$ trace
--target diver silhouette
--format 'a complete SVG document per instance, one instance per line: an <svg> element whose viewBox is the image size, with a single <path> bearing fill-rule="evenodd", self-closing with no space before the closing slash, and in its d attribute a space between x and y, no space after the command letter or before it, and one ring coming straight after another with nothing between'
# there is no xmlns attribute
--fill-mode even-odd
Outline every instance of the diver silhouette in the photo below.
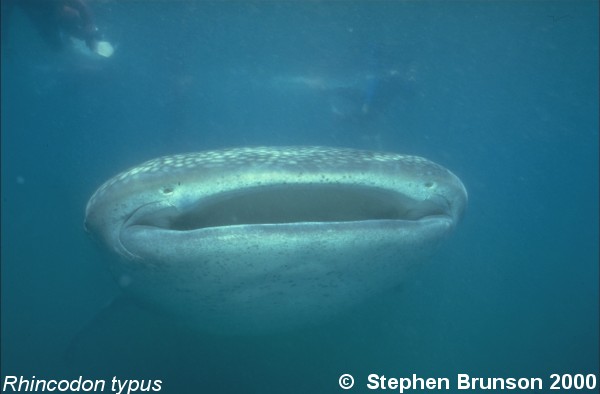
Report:
<svg viewBox="0 0 600 394"><path fill-rule="evenodd" d="M102 56L109 57L112 53L112 46L106 42L101 40L100 32L95 24L91 9L84 0L14 0L7 3L8 11L15 7L19 8L26 14L48 45L57 51L65 47L68 38L74 38L83 41L90 50Z"/></svg>
<svg viewBox="0 0 600 394"><path fill-rule="evenodd" d="M327 99L332 113L339 121L361 123L374 119L386 111L397 98L408 99L414 92L414 69L405 67L399 68L394 67L395 62L387 59L384 50L379 45L371 44L364 63L365 73L356 75L346 83L340 83L331 85L323 84L321 90Z"/></svg>
<svg viewBox="0 0 600 394"><path fill-rule="evenodd" d="M326 99L331 113L336 120L346 123L355 123L362 125L382 115L392 104L398 98L405 100L411 98L414 94L414 81L408 71L404 72L393 69L384 69L353 79L349 83L330 86L323 86L318 89Z"/></svg>

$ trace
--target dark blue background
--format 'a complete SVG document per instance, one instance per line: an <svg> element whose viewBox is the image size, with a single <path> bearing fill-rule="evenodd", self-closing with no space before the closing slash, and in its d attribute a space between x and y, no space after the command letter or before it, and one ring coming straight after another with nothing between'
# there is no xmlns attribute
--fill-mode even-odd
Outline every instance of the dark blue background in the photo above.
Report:
<svg viewBox="0 0 600 394"><path fill-rule="evenodd" d="M357 392L364 389L368 372L396 376L451 377L460 372L480 376L544 377L552 373L598 373L598 196L598 5L597 1L531 2L140 2L91 2L99 26L117 50L111 59L90 59L72 52L56 53L47 48L25 17L15 10L2 38L2 374L60 378L70 376L164 379L163 392L337 392L337 376L348 371L357 377ZM82 230L83 212L87 199L102 182L123 169L159 155L234 146L263 144L347 146L421 155L445 165L462 178L469 192L469 208L456 233L434 259L415 272L398 290L321 327L259 338L223 338L171 331L168 322L154 322L150 316L132 317L125 307L109 320L95 318L119 292L107 271L101 254ZM274 77L307 75L343 81L374 69L414 70L411 92L403 91L375 117L360 122L336 119L325 96L315 91L275 86Z"/></svg>

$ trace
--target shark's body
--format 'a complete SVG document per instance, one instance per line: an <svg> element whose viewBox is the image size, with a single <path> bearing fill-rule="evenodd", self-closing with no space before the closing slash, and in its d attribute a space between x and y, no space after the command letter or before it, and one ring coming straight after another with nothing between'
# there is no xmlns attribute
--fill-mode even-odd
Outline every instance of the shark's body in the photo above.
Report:
<svg viewBox="0 0 600 394"><path fill-rule="evenodd" d="M449 171L425 159L413 156L321 147L258 147L222 150L162 157L145 163L116 176L99 188L87 205L85 227L114 254L111 266L119 282L135 295L206 330L222 332L261 332L303 324L330 316L398 284L407 268L429 255L460 218L467 202L466 190L458 178Z"/></svg>

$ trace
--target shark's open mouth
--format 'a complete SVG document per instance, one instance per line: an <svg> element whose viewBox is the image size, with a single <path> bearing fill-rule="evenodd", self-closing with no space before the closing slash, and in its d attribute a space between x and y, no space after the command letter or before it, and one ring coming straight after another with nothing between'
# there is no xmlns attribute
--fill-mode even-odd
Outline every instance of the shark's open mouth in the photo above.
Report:
<svg viewBox="0 0 600 394"><path fill-rule="evenodd" d="M163 208L154 211L146 210L135 215L127 222L127 226L138 225L157 227L178 231L186 231L207 228L239 225L282 224L317 222L352 222L378 220L407 220L414 221L433 216L448 215L448 202L442 198L418 201L400 193L380 188L360 187L353 185L339 185L315 184L313 185L287 185L263 187L256 187L222 193L199 200L185 209Z"/></svg>

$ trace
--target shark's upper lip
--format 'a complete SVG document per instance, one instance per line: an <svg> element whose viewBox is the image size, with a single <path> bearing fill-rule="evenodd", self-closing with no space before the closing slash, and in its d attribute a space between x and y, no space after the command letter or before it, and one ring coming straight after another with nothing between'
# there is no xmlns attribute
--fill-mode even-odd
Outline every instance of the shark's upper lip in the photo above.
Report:
<svg viewBox="0 0 600 394"><path fill-rule="evenodd" d="M427 217L451 215L449 204L445 198L430 198L424 201L420 201L395 191L381 188L339 184L316 184L294 185L286 184L275 186L245 188L200 198L194 202L183 207L174 202L163 201L149 204L139 209L124 223L124 227L142 225L177 231L187 231L208 228L244 225L315 223L354 222L378 220L398 220L416 221Z"/></svg>

